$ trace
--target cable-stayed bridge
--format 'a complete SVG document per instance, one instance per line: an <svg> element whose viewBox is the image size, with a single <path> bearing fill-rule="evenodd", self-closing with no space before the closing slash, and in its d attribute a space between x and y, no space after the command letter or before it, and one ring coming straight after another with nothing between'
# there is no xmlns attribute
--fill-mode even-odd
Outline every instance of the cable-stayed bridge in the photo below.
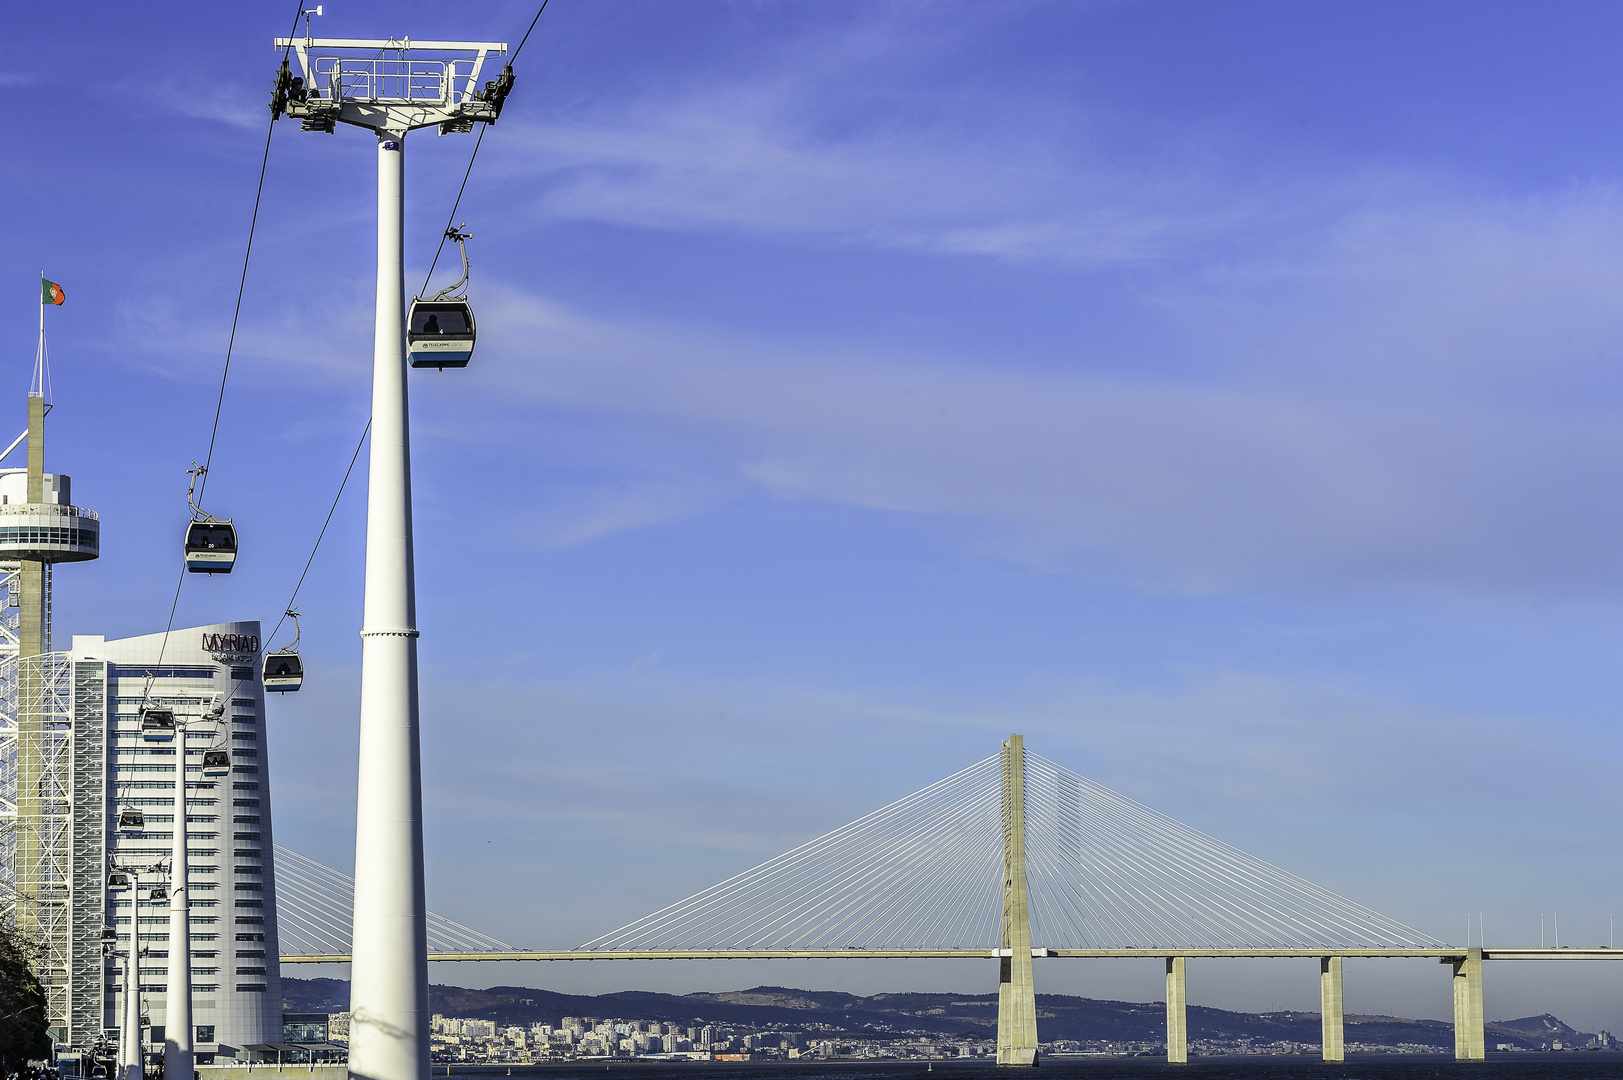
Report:
<svg viewBox="0 0 1623 1080"><path fill-rule="evenodd" d="M1147 808L1025 748L1016 734L996 754L874 812L692 896L569 950L521 950L435 914L428 916L429 960L451 961L662 959L995 958L999 968L998 1064L1036 1064L1034 958L1159 958L1165 962L1168 1061L1187 1061L1186 960L1191 957L1292 957L1319 960L1324 1060L1343 1061L1342 964L1345 957L1433 958L1452 967L1457 1059L1483 1059L1482 961L1502 959L1623 959L1623 950L1462 947L1445 943ZM277 848L278 906L285 963L348 962L352 879L284 848Z"/></svg>

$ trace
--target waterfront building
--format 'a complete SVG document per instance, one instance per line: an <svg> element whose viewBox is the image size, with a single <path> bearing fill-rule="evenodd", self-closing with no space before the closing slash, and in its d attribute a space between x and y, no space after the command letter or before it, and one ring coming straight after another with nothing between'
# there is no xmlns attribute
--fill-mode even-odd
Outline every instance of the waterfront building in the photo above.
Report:
<svg viewBox="0 0 1623 1080"><path fill-rule="evenodd" d="M119 947L146 951L137 966L144 1013L151 1018L148 1040L161 1046L168 964L190 960L193 978L193 1015L199 1063L261 1058L252 1048L283 1041L269 768L265 730L265 697L259 679L260 623L239 621L120 639L75 634L70 654L56 654L71 671L73 722L77 741L103 744L104 783L80 793L82 802L95 802L102 847L101 881L110 869L143 869L169 860L176 825L184 817L187 839L193 955L189 958L171 956L168 949L169 900L154 900L144 874L141 889L97 892L94 919L74 919L74 933L98 941L102 925L113 927ZM190 728L169 742L151 742L142 736L140 711L145 704L170 708ZM110 963L95 989L100 1023L115 1040L124 992ZM224 748L231 755L228 775L204 775L203 753ZM140 810L141 828L120 828L121 812Z"/></svg>

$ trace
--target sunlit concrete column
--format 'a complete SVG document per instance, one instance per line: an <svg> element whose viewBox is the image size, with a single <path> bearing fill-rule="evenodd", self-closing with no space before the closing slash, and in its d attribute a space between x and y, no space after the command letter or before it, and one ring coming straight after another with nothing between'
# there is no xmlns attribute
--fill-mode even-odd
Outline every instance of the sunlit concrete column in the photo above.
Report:
<svg viewBox="0 0 1623 1080"><path fill-rule="evenodd" d="M1340 1062L1345 1060L1344 1041L1344 1016L1342 982L1343 958L1338 956L1320 957L1321 983L1322 1051L1324 1062Z"/></svg>
<svg viewBox="0 0 1623 1080"><path fill-rule="evenodd" d="M1024 755L1022 735L1014 734L1003 744L1003 787L1005 883L1001 945L997 1055L997 1066L1031 1067L1037 1064L1038 1049L1031 941L1028 910L1024 810Z"/></svg>
<svg viewBox="0 0 1623 1080"><path fill-rule="evenodd" d="M1166 957L1167 1057L1168 1063L1187 1063L1186 971L1186 958L1181 956Z"/></svg>
<svg viewBox="0 0 1623 1080"><path fill-rule="evenodd" d="M1469 948L1464 957L1444 961L1452 964L1453 974L1455 1047L1456 1059L1462 1061L1485 1061L1485 1042L1482 988L1482 948Z"/></svg>

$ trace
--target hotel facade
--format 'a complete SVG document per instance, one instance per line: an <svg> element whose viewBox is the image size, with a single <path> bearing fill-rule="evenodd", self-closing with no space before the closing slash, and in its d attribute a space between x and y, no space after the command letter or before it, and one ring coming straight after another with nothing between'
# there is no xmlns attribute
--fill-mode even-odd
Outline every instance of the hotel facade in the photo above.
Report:
<svg viewBox="0 0 1623 1080"><path fill-rule="evenodd" d="M71 713L73 773L72 798L71 932L62 1041L79 1048L116 1040L125 994L120 966L102 956L104 926L113 929L118 950L135 949L148 1048L162 1045L168 966L191 963L198 1062L246 1061L257 1056L248 1047L281 1041L281 1008L270 780L258 622L236 622L120 639L74 635L70 652L50 654ZM152 886L165 884L176 824L184 818L187 834L192 954L188 959L168 951L169 898L153 899ZM139 714L144 704L172 709L184 729L167 741L144 738ZM204 775L204 750L229 750L229 774ZM106 888L114 870L130 873L132 888ZM133 817L126 811L140 811L140 828L119 827Z"/></svg>

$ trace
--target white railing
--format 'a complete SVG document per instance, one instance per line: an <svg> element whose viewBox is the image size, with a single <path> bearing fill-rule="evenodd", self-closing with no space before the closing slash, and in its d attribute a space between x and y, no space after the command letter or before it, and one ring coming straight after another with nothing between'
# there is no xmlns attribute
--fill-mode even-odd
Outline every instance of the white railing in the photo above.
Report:
<svg viewBox="0 0 1623 1080"><path fill-rule="evenodd" d="M466 102L476 89L474 82L477 65L475 60L429 60L390 58L361 59L336 57L318 57L314 62L317 81L312 99L336 104L347 101L387 104L433 105L449 107Z"/></svg>
<svg viewBox="0 0 1623 1080"><path fill-rule="evenodd" d="M95 511L80 507L68 505L40 503L0 504L0 515L45 516L99 520L98 515Z"/></svg>

